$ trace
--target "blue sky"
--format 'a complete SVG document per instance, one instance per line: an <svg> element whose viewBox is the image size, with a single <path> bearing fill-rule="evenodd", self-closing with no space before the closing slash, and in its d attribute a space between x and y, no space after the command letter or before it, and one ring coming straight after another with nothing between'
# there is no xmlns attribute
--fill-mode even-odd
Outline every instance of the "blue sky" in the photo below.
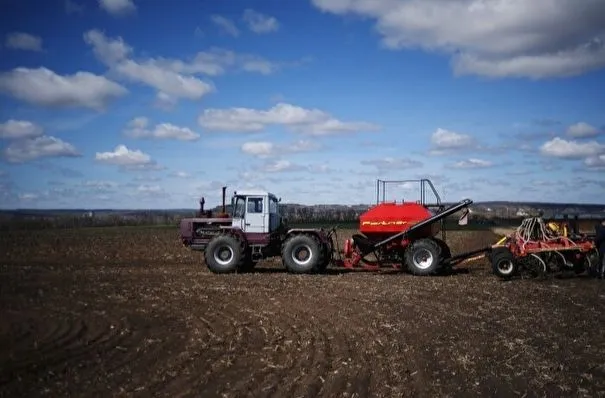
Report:
<svg viewBox="0 0 605 398"><path fill-rule="evenodd" d="M369 203L375 200L375 179L431 178L446 201L458 199L605 203L605 3L597 1L546 0L501 2L422 0L258 0L254 1L80 0L3 0L0 57L0 200L3 208L160 208L195 207L202 194L210 205L219 203L220 187L269 189L288 203ZM394 198L416 199L416 192L404 186L388 191Z"/></svg>

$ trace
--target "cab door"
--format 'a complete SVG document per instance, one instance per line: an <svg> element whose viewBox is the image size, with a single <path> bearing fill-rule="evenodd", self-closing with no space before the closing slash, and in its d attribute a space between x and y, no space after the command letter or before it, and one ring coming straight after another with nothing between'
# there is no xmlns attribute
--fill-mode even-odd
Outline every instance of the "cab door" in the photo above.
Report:
<svg viewBox="0 0 605 398"><path fill-rule="evenodd" d="M266 206L263 196L249 196L246 201L245 230L246 232L257 233L263 233L267 232L266 227L267 223L266 216Z"/></svg>

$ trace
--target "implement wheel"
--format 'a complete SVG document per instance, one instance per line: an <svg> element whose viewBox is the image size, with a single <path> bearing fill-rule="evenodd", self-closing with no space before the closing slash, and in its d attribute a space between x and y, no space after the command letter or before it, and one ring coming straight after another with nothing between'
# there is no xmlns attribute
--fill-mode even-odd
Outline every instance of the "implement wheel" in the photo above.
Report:
<svg viewBox="0 0 605 398"><path fill-rule="evenodd" d="M439 271L440 265L441 248L437 242L431 239L420 239L410 244L404 254L405 264L410 272L415 275L420 275L422 276L435 274Z"/></svg>
<svg viewBox="0 0 605 398"><path fill-rule="evenodd" d="M503 279L508 279L514 276L517 272L518 268L516 263L515 263L513 255L508 248L504 247L498 247L493 250L489 257L491 262L493 273Z"/></svg>

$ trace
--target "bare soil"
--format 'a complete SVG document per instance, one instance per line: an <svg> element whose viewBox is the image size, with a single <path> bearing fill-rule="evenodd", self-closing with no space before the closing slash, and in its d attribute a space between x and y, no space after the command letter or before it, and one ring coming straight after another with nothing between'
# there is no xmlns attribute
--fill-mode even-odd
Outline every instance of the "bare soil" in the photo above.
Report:
<svg viewBox="0 0 605 398"><path fill-rule="evenodd" d="M214 275L205 268L200 254L179 246L176 229L124 228L11 233L0 236L0 396L85 396L319 397L590 396L605 396L605 293L602 281L586 278L501 281L492 274L485 259L460 266L465 272L439 277L416 277L396 272L346 272L335 268L325 275L289 275L275 262L265 262L250 274ZM448 238L455 253L482 247L498 239L492 232L450 232Z"/></svg>

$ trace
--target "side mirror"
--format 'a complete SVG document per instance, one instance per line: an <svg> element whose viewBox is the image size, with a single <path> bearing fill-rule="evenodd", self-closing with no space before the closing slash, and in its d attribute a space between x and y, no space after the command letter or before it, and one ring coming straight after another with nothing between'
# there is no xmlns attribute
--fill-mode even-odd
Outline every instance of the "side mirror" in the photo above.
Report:
<svg viewBox="0 0 605 398"><path fill-rule="evenodd" d="M465 209L464 214L460 217L457 224L461 226L468 225L470 211L467 207L467 209Z"/></svg>
<svg viewBox="0 0 605 398"><path fill-rule="evenodd" d="M278 203L280 203L282 199L280 198L282 197L278 198Z"/></svg>

